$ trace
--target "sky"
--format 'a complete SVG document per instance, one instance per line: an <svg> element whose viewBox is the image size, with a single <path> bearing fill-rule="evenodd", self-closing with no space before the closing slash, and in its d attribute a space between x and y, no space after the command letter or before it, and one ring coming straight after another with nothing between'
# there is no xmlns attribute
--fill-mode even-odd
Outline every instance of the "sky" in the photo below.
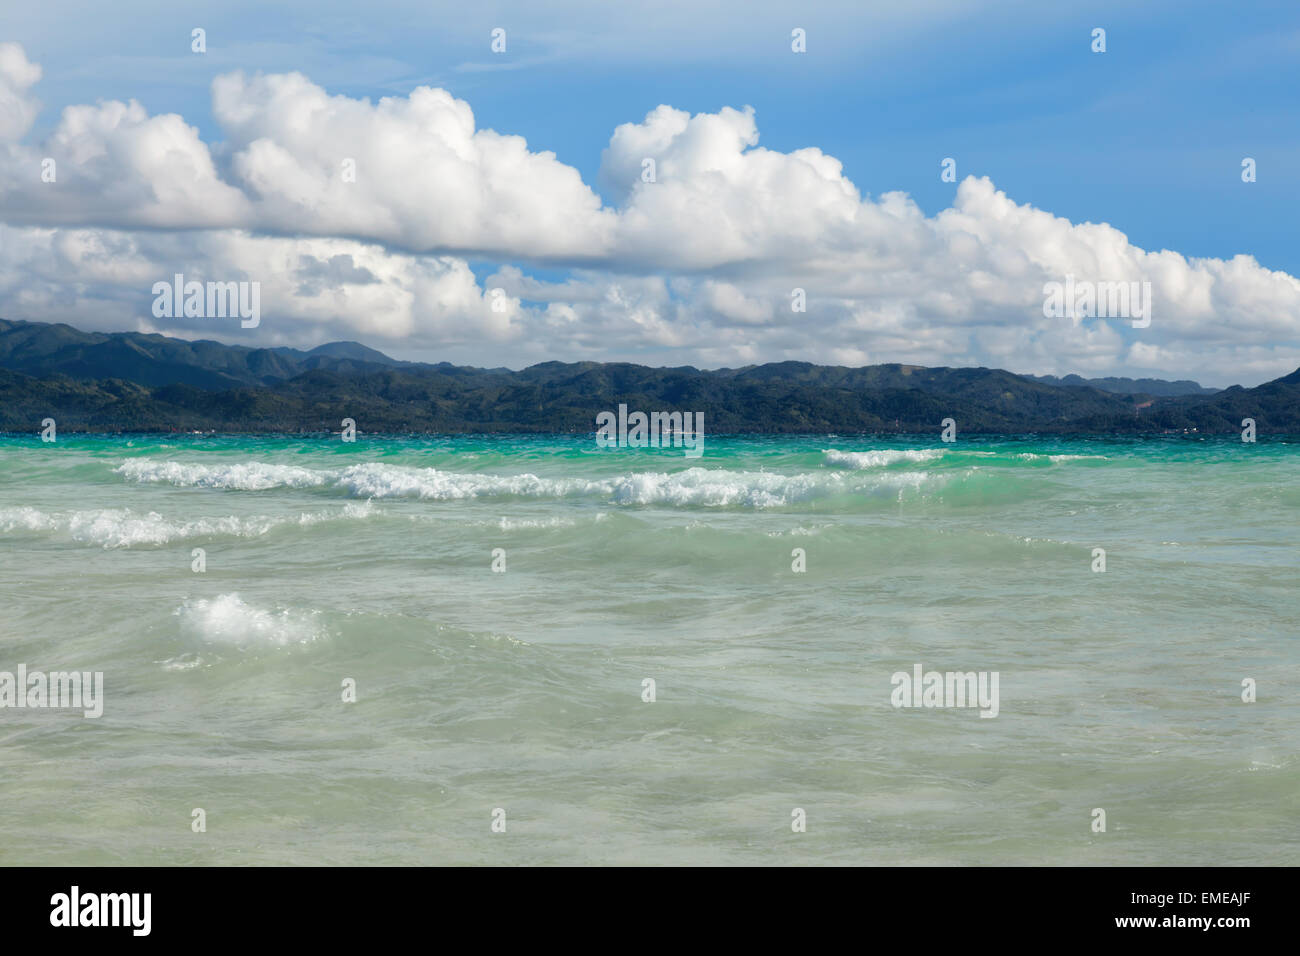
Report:
<svg viewBox="0 0 1300 956"><path fill-rule="evenodd" d="M401 358L490 366L590 360L715 368L794 359L830 364L982 365L1036 373L1193 378L1207 385L1257 384L1300 368L1300 3L1288 2L1055 2L912 0L908 3L492 2L252 2L0 4L0 317L268 346L356 340ZM154 285L180 272L189 281L258 283L261 320L156 314ZM1128 316L1045 315L1048 287L1070 283L1151 283L1149 324Z"/></svg>

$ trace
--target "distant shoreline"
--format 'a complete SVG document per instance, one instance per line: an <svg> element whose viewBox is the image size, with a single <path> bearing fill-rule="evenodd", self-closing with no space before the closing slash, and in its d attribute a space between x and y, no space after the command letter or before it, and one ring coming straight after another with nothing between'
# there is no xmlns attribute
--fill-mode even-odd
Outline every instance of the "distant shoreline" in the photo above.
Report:
<svg viewBox="0 0 1300 956"><path fill-rule="evenodd" d="M1002 369L930 367L894 363L853 368L788 361L735 369L657 368L627 363L544 362L519 371L397 361L358 343L331 343L306 352L288 348L260 349L134 333L83 333L67 325L0 320L0 431L27 432L52 417L62 432L305 434L339 431L345 418L369 434L583 434L595 429L598 417L623 406L651 416L703 415L708 434L929 434L951 419L958 434L1131 435L1240 433L1249 419L1258 434L1300 433L1300 370L1253 388L1207 389L1192 381L1058 378L1020 375Z"/></svg>

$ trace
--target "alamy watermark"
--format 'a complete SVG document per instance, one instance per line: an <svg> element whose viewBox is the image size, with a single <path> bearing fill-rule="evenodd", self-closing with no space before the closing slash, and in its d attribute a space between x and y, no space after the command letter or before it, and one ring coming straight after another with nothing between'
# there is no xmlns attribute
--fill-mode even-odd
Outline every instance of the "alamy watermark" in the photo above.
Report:
<svg viewBox="0 0 1300 956"><path fill-rule="evenodd" d="M627 404L619 404L617 413L603 410L596 417L596 438L598 447L683 447L687 458L700 458L704 449L703 412L653 412L648 414L638 411L629 414Z"/></svg>
<svg viewBox="0 0 1300 956"><path fill-rule="evenodd" d="M157 318L215 318L240 317L242 328L256 328L260 323L260 282L241 281L213 282L185 281L183 273L177 273L171 283L161 281L154 284L151 291L155 297L151 313Z"/></svg>
<svg viewBox="0 0 1300 956"><path fill-rule="evenodd" d="M151 929L151 893L104 893L82 892L79 886L73 884L68 893L56 893L50 898L51 910L49 921L52 927L117 927L130 928L135 937L149 936Z"/></svg>
<svg viewBox="0 0 1300 956"><path fill-rule="evenodd" d="M899 670L891 676L892 691L891 702L895 708L980 708L980 718L995 718L999 712L1000 672L923 672L922 664L916 663L911 674Z"/></svg>
<svg viewBox="0 0 1300 956"><path fill-rule="evenodd" d="M103 715L103 672L54 671L48 674L40 671L28 671L25 663L20 663L16 672L0 671L0 708L63 709L81 709L85 718L96 719Z"/></svg>
<svg viewBox="0 0 1300 956"><path fill-rule="evenodd" d="M1152 312L1151 281L1109 281L1095 282L1088 280L1076 281L1073 275L1067 275L1064 283L1052 281L1043 286L1044 301L1043 313L1046 318L1070 318L1076 323L1085 318L1121 318L1132 319L1132 328L1145 328L1150 325Z"/></svg>

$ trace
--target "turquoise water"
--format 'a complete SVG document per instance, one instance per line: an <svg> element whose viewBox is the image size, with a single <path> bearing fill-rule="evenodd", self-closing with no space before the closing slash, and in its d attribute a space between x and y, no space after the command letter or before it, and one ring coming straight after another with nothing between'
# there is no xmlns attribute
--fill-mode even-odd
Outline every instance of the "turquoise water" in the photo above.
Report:
<svg viewBox="0 0 1300 956"><path fill-rule="evenodd" d="M99 864L407 863L1294 864L1300 776L1300 589L1297 580L1300 445L1277 440L887 440L839 436L707 440L701 460L674 450L596 448L593 437L293 438L0 436L0 669L103 671L106 703L99 720L68 710L0 709L0 863ZM1001 704L993 720L970 708L894 708L891 674L924 670L998 672ZM1092 832L1093 808L1106 810L1106 833ZM1245 678L1257 681L1257 702L1241 701ZM193 809L206 811L206 833L191 830ZM792 832L793 809L806 812L807 832ZM1093 548L1105 548L1106 571L1095 573ZM505 832L492 832L495 809L505 810Z"/></svg>

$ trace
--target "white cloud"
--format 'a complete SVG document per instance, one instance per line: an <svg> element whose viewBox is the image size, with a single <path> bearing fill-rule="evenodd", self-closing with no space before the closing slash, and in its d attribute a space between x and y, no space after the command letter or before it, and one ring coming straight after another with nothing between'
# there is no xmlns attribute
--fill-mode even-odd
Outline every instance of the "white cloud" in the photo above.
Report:
<svg viewBox="0 0 1300 956"><path fill-rule="evenodd" d="M413 250L473 252L543 259L598 255L614 219L574 169L558 162L552 152L531 153L522 138L476 128L471 106L443 90L420 87L408 97L385 97L377 103L330 95L299 74L253 77L234 74L219 77L213 84L214 113L232 140L234 177L255 201L257 223L269 229L363 236ZM343 168L348 159L354 164L355 182L345 179Z"/></svg>
<svg viewBox="0 0 1300 956"><path fill-rule="evenodd" d="M190 324L166 332L313 345L330 337L360 337L396 353L439 352L482 365L584 357L709 366L787 359L995 365L1028 371L1200 376L1223 385L1225 375L1264 379L1300 366L1300 281L1243 256L1221 261L1139 249L1112 225L1072 222L1011 199L986 179L966 178L949 209L929 217L905 194L863 195L837 160L814 147L785 153L761 147L755 112L747 108L693 116L665 105L614 130L598 178L615 204L607 207L574 169L516 137L477 128L471 107L442 90L425 87L375 103L330 94L300 74L220 76L213 84L214 115L226 139L211 147L178 115L151 116L136 102L69 107L39 147L13 142L31 127L38 70L12 43L0 48L0 183L0 314L101 328L152 327L148 289L177 271L222 281L245 278L262 281L264 322L254 334ZM1070 321L1043 317L1043 285L1068 276L1085 281L1150 281L1155 308L1150 328L1133 330L1127 320ZM49 155L59 163L56 183L40 182L40 160ZM566 272L555 282L527 273L527 266L559 266ZM476 281L469 259L498 264L483 283ZM488 289L504 288L506 311L491 310ZM807 293L807 312L790 311L795 287ZM655 182L642 180L645 159L654 159Z"/></svg>
<svg viewBox="0 0 1300 956"><path fill-rule="evenodd" d="M39 110L39 104L29 93L30 88L38 82L42 74L41 68L28 60L22 47L15 42L0 43L0 143L19 140L29 130Z"/></svg>
<svg viewBox="0 0 1300 956"><path fill-rule="evenodd" d="M6 317L65 321L85 329L155 331L187 338L212 338L264 345L316 344L343 337L360 337L388 346L473 342L510 335L520 313L515 302L503 313L494 312L465 261L452 258L393 254L374 244L338 239L264 237L231 230L172 232L0 227L0 302L6 303ZM171 280L177 272L194 281L259 281L262 321L255 333L242 330L236 318L157 319L152 315L153 283Z"/></svg>

